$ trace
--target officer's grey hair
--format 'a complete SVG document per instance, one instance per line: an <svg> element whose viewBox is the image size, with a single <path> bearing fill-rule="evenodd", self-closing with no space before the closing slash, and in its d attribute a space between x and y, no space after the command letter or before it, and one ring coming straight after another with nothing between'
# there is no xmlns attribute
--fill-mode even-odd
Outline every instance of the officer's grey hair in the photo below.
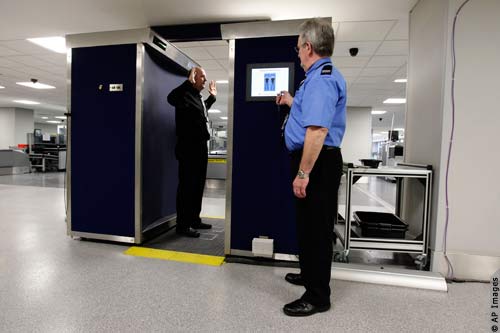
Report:
<svg viewBox="0 0 500 333"><path fill-rule="evenodd" d="M321 19L317 18L313 18L306 21L302 23L299 27L299 35L303 43L310 42L314 51L320 56L324 57L326 56L330 57L333 53L334 43L335 42L334 33L331 23Z"/></svg>

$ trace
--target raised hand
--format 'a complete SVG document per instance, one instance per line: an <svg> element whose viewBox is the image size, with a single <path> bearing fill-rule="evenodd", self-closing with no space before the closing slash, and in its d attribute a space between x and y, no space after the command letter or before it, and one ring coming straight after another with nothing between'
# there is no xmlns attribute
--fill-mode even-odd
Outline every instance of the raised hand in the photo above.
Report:
<svg viewBox="0 0 500 333"><path fill-rule="evenodd" d="M209 84L209 86L208 90L211 95L215 96L217 95L217 91L216 84L214 80L211 80Z"/></svg>

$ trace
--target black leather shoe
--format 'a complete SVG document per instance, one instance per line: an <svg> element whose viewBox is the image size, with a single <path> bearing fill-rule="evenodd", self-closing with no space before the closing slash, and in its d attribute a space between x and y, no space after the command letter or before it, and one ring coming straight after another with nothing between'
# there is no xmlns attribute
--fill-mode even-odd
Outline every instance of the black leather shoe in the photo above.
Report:
<svg viewBox="0 0 500 333"><path fill-rule="evenodd" d="M292 273L288 273L287 275L286 273L285 280L288 282L295 285L303 286L304 284L301 274Z"/></svg>
<svg viewBox="0 0 500 333"><path fill-rule="evenodd" d="M186 228L188 229L181 228L183 229L176 229L176 233L179 235L193 238L197 238L200 237L200 233L192 228Z"/></svg>
<svg viewBox="0 0 500 333"><path fill-rule="evenodd" d="M195 224L191 227L194 229L211 229L212 227L212 225L201 222L197 224Z"/></svg>
<svg viewBox="0 0 500 333"><path fill-rule="evenodd" d="M295 301L285 305L283 309L285 314L289 316L309 316L319 312L324 312L330 309L330 304L322 306L317 306L310 303L301 299Z"/></svg>

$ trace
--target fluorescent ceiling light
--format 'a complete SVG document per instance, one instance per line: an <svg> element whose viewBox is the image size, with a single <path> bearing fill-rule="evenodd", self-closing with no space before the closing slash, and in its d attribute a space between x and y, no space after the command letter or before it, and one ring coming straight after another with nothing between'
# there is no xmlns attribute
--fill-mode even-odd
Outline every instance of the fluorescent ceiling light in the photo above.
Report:
<svg viewBox="0 0 500 333"><path fill-rule="evenodd" d="M394 80L394 82L399 83L406 83L407 81L407 79L405 78L403 79L398 79Z"/></svg>
<svg viewBox="0 0 500 333"><path fill-rule="evenodd" d="M4 86L0 86L0 89L5 89L5 87Z"/></svg>
<svg viewBox="0 0 500 333"><path fill-rule="evenodd" d="M53 118L60 119L67 119L67 117L65 116L56 116Z"/></svg>
<svg viewBox="0 0 500 333"><path fill-rule="evenodd" d="M405 104L406 102L406 98L388 98L382 103L387 104Z"/></svg>
<svg viewBox="0 0 500 333"><path fill-rule="evenodd" d="M28 38L27 40L38 45L58 53L66 53L67 51L66 47L65 38L63 37L47 37L43 38Z"/></svg>
<svg viewBox="0 0 500 333"><path fill-rule="evenodd" d="M16 82L16 84L27 87L37 89L55 89L55 87L50 85L45 84L38 82Z"/></svg>
<svg viewBox="0 0 500 333"><path fill-rule="evenodd" d="M212 109L207 112L209 113L221 113L221 111L216 109Z"/></svg>
<svg viewBox="0 0 500 333"><path fill-rule="evenodd" d="M13 100L13 102L20 103L20 104L35 105L39 104L41 103L33 101L27 100Z"/></svg>
<svg viewBox="0 0 500 333"><path fill-rule="evenodd" d="M396 128L393 130L398 131L404 131L404 128Z"/></svg>
<svg viewBox="0 0 500 333"><path fill-rule="evenodd" d="M229 119L227 118L229 117L220 117L220 119L225 120Z"/></svg>
<svg viewBox="0 0 500 333"><path fill-rule="evenodd" d="M60 122L61 121L49 120L47 121L46 122L46 123L50 123L59 124Z"/></svg>
<svg viewBox="0 0 500 333"><path fill-rule="evenodd" d="M371 114L376 115L384 114L388 111L380 110L373 110L372 109Z"/></svg>
<svg viewBox="0 0 500 333"><path fill-rule="evenodd" d="M388 131L383 131L379 133L382 135L387 135L388 133Z"/></svg>
<svg viewBox="0 0 500 333"><path fill-rule="evenodd" d="M216 83L223 84L228 84L228 80L216 80Z"/></svg>
<svg viewBox="0 0 500 333"><path fill-rule="evenodd" d="M49 119L49 117L43 116L42 115L41 119Z"/></svg>

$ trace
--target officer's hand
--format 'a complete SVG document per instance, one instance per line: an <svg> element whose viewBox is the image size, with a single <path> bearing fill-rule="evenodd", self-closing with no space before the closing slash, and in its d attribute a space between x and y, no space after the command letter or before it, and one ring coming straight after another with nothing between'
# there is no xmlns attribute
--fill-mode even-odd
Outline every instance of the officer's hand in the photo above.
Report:
<svg viewBox="0 0 500 333"><path fill-rule="evenodd" d="M209 88L208 90L211 95L215 96L217 95L217 91L216 84L214 80L211 80L209 84Z"/></svg>
<svg viewBox="0 0 500 333"><path fill-rule="evenodd" d="M190 71L188 77L189 82L194 85L195 83L196 67L192 67Z"/></svg>
<svg viewBox="0 0 500 333"><path fill-rule="evenodd" d="M306 197L306 188L310 179L308 177L301 179L297 176L296 176L293 182L293 190L294 194L297 198L301 198L301 199Z"/></svg>
<svg viewBox="0 0 500 333"><path fill-rule="evenodd" d="M277 95L276 100L276 104L281 105L288 105L290 108L293 103L293 98L288 91L282 91Z"/></svg>

